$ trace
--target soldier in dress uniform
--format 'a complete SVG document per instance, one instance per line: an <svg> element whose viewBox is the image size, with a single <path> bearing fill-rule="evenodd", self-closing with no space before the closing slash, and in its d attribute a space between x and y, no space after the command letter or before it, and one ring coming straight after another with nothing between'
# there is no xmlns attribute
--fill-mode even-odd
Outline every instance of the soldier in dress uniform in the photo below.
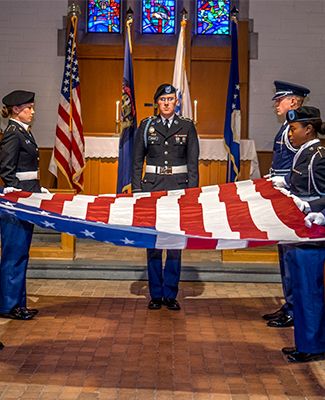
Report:
<svg viewBox="0 0 325 400"><path fill-rule="evenodd" d="M286 347L281 350L290 362L305 362L325 359L325 313L324 290L324 275L325 247L324 242L308 242L308 244L291 244L287 252L287 261L289 265L292 283L295 347ZM281 179L273 179L275 186L288 188L293 195L298 196L304 204L308 205L305 209L317 210L318 207L324 207L325 197L325 150L317 137L317 133L325 133L325 129L322 123L319 110L314 107L301 107L296 110L290 110L287 114L287 120L290 125L289 138L292 145L299 149L294 158L291 172Z"/></svg>
<svg viewBox="0 0 325 400"><path fill-rule="evenodd" d="M267 325L273 327L279 328L293 326L292 288L288 265L286 261L286 251L287 247L283 244L279 244L278 249L281 277L285 302L283 306L278 310L272 313L263 315L263 318L268 321ZM274 140L272 164L269 177L279 176L283 176L290 172L294 157L298 150L291 144L288 136L289 128L289 123L285 120L276 136ZM289 110L296 109L302 105L305 97L311 92L308 88L292 83L281 81L274 81L276 91L273 97L275 111L279 118L285 118L286 114Z"/></svg>
<svg viewBox="0 0 325 400"><path fill-rule="evenodd" d="M177 104L176 90L171 84L163 84L158 87L154 96L154 101L158 106L159 115L147 118L142 121L137 132L134 147L132 182L132 192L147 192L189 188L198 186L199 180L198 168L199 144L196 130L192 120L177 116L174 111ZM162 260L162 249L147 249L147 260L150 296L151 300L148 305L148 309L160 309L162 305L166 305L168 309L179 310L180 306L176 299L181 267L181 250L167 250L167 256L164 271ZM142 179L144 161L146 161L145 173Z"/></svg>
<svg viewBox="0 0 325 400"><path fill-rule="evenodd" d="M48 192L46 188L41 188L39 182L39 172L38 168L39 154L38 148L34 138L29 128L34 116L34 92L15 90L2 99L4 105L1 116L10 118L2 139L0 143L0 176L5 185L4 194L18 189L31 192ZM26 273L29 257L29 251L33 230L33 225L25 221L20 220L12 214L3 213L0 217L2 253L0 268L0 317L24 320L32 319L39 311L35 309L26 308Z"/></svg>

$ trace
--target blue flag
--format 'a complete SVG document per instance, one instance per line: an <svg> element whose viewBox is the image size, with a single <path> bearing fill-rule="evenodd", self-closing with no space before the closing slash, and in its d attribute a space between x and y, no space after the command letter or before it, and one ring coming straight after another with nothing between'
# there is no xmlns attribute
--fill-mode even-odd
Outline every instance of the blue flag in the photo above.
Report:
<svg viewBox="0 0 325 400"><path fill-rule="evenodd" d="M126 33L125 43L124 66L123 79L122 96L121 119L121 132L119 144L118 174L117 183L117 193L127 192L131 187L131 176L132 166L133 148L136 130L137 128L136 114L134 86L132 57L131 50L130 35Z"/></svg>
<svg viewBox="0 0 325 400"><path fill-rule="evenodd" d="M232 182L237 181L240 170L240 130L241 126L240 103L239 71L238 62L238 48L237 25L236 21L232 20L231 23L231 52L232 54L229 79L225 121L224 132L224 142L226 150L228 154L227 173L227 182Z"/></svg>

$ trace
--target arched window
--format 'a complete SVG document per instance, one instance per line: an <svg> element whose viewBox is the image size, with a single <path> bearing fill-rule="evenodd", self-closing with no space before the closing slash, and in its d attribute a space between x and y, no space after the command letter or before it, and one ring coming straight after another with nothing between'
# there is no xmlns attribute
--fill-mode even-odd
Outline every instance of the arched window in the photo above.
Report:
<svg viewBox="0 0 325 400"><path fill-rule="evenodd" d="M175 16L176 0L142 0L142 34L175 34Z"/></svg>
<svg viewBox="0 0 325 400"><path fill-rule="evenodd" d="M87 28L88 32L98 32L121 33L121 0L88 0L88 13Z"/></svg>
<svg viewBox="0 0 325 400"><path fill-rule="evenodd" d="M201 35L230 35L230 0L217 0L213 1L209 0L196 0L196 34Z"/></svg>

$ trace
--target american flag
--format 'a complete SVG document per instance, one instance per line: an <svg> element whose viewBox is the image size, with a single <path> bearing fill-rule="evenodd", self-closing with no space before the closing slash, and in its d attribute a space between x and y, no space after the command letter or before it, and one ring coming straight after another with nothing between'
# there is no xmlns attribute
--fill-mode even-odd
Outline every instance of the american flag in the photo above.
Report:
<svg viewBox="0 0 325 400"><path fill-rule="evenodd" d="M77 17L71 17L71 24L66 49L64 69L58 112L58 122L57 122L55 143L49 168L50 172L57 176L57 166L66 178L70 187L76 189L78 192L83 189L83 170L85 166L84 146L83 127L81 115L80 94L80 86L78 62L76 48Z"/></svg>
<svg viewBox="0 0 325 400"><path fill-rule="evenodd" d="M56 194L47 194L20 192L15 192L5 195L0 195L0 212L6 212L43 227L72 234L80 238L88 238L121 246L129 246L146 248L189 249L224 249L252 247L277 243L279 241L300 242L320 239L325 240L325 227L314 225L310 230L304 226L304 215L296 206L292 198L273 188L271 183L263 179L247 181L197 188L160 192L92 196L88 195Z"/></svg>

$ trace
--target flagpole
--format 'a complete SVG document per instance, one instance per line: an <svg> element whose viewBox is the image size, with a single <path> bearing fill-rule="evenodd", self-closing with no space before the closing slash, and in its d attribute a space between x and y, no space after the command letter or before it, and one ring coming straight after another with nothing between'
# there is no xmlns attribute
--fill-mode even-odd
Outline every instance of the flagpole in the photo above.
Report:
<svg viewBox="0 0 325 400"><path fill-rule="evenodd" d="M121 106L120 131L119 150L117 186L117 193L121 193L131 190L131 184L132 164L133 146L137 127L134 85L133 73L132 52L131 28L133 21L133 11L130 7L127 11L125 26L126 28L125 40L123 76Z"/></svg>
<svg viewBox="0 0 325 400"><path fill-rule="evenodd" d="M227 175L226 173L227 182L237 181L239 176L240 168L240 130L241 126L240 103L239 67L238 58L238 40L237 27L238 21L237 17L238 11L235 6L231 11L231 60L229 77L228 88L224 134L224 144L228 155L227 162Z"/></svg>

